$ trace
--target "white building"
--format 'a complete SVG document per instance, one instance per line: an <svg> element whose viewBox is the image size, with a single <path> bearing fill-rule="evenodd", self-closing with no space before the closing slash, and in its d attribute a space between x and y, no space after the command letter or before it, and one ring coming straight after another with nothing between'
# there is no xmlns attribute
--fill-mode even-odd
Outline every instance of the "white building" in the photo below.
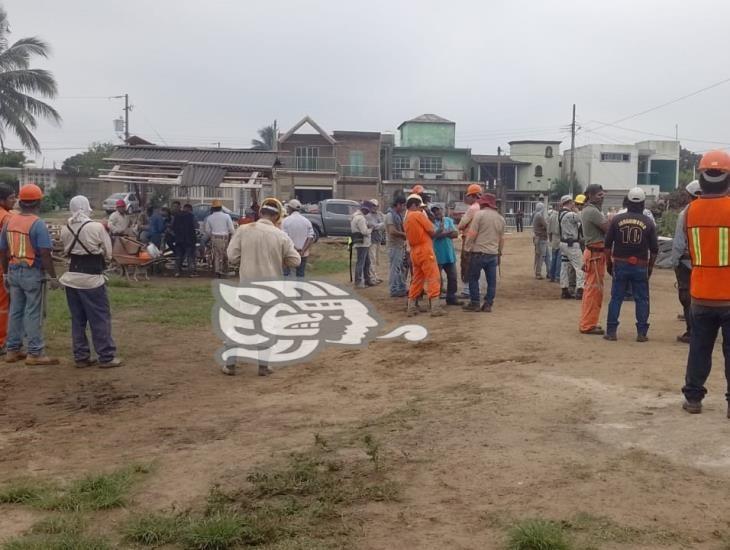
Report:
<svg viewBox="0 0 730 550"><path fill-rule="evenodd" d="M30 183L34 183L42 187L47 191L54 188L57 183L57 176L59 171L54 168L40 168L32 163L26 163L22 168L8 167L0 167L0 173L9 174L15 177L18 181L20 186Z"/></svg>
<svg viewBox="0 0 730 550"><path fill-rule="evenodd" d="M516 191L524 193L535 193L548 192L554 180L559 179L561 175L561 159L559 149L561 141L523 140L509 142L510 148L509 158L520 163L516 165Z"/></svg>
<svg viewBox="0 0 730 550"><path fill-rule="evenodd" d="M659 192L670 192L677 188L680 145L678 141L646 141L633 144L593 144L577 147L575 151L574 170L577 182L584 188L589 184L594 183L600 184L610 194L623 194L629 189L638 185L644 188L649 196L657 196ZM569 178L571 151L567 150L563 154L562 173L565 178Z"/></svg>

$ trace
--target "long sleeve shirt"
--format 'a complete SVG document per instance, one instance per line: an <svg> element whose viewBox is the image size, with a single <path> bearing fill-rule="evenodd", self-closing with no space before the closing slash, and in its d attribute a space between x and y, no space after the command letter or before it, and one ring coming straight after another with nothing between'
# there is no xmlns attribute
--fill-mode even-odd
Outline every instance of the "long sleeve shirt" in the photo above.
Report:
<svg viewBox="0 0 730 550"><path fill-rule="evenodd" d="M71 230L65 225L61 230L61 238L65 250L68 254L81 255L93 254L103 255L106 261L110 261L112 257L112 244L109 235L101 223L93 221L82 227L83 222L77 222L69 223ZM91 274L67 271L60 277L59 282L65 286L78 289L91 289L99 287L105 284L106 280L104 274ZM78 241L74 244L74 232L79 234Z"/></svg>
<svg viewBox="0 0 730 550"><path fill-rule="evenodd" d="M363 235L363 242L354 244L353 247L357 248L364 247L370 247L372 242L371 238L372 230L367 221L365 216L361 211L357 211L353 216L351 222L351 233L359 233Z"/></svg>
<svg viewBox="0 0 730 550"><path fill-rule="evenodd" d="M690 258L685 224L687 208L685 207L679 214L677 220L674 238L672 243L671 260L671 264L674 269L681 264L690 269L692 269L691 259Z"/></svg>
<svg viewBox="0 0 730 550"><path fill-rule="evenodd" d="M115 211L109 216L108 223L109 228L112 235L116 235L125 234L129 228L130 224L130 217L117 211Z"/></svg>
<svg viewBox="0 0 730 550"><path fill-rule="evenodd" d="M240 226L232 238L227 249L228 260L233 264L240 264L239 271L241 282L270 278L282 277L283 267L296 267L300 265L301 258L292 241L283 231L274 226L269 219L261 219L256 222Z"/></svg>

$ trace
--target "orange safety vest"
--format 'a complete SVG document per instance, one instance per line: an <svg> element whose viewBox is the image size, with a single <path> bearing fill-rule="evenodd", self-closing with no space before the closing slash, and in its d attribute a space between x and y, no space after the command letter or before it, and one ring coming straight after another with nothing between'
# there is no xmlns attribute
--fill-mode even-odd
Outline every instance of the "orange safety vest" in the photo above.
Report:
<svg viewBox="0 0 730 550"><path fill-rule="evenodd" d="M20 265L24 264L30 266L34 264L36 255L30 239L30 232L33 225L40 217L33 215L14 215L7 218L6 228L8 251L10 258L9 263L15 265Z"/></svg>
<svg viewBox="0 0 730 550"><path fill-rule="evenodd" d="M691 278L690 293L692 297L699 300L730 301L730 197L725 196L717 198L699 198L689 205L686 218L686 230L693 270Z"/></svg>

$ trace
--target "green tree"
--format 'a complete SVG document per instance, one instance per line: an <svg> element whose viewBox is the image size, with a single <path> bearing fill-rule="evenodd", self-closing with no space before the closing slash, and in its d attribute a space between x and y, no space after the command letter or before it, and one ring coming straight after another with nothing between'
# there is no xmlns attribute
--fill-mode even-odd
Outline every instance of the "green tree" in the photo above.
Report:
<svg viewBox="0 0 730 550"><path fill-rule="evenodd" d="M270 151L274 150L275 143L276 139L274 125L269 125L258 130L259 139L253 139L251 142L253 149Z"/></svg>
<svg viewBox="0 0 730 550"><path fill-rule="evenodd" d="M26 161L25 153L18 151L7 151L0 153L0 166L4 167L21 168Z"/></svg>
<svg viewBox="0 0 730 550"><path fill-rule="evenodd" d="M678 182L680 187L683 187L696 178L695 169L698 164L702 154L695 153L687 149L680 147L679 172Z"/></svg>
<svg viewBox="0 0 730 550"><path fill-rule="evenodd" d="M105 167L103 159L109 156L115 146L113 143L93 143L87 151L72 156L64 160L61 170L63 174L72 178L84 177L83 178L93 177L97 175L99 170Z"/></svg>
<svg viewBox="0 0 730 550"><path fill-rule="evenodd" d="M38 37L23 38L10 45L9 40L10 31L7 13L0 6L0 98L0 150L5 153L5 139L7 131L14 133L25 149L35 153L41 153L40 144L32 132L37 128L38 118L44 118L58 124L62 120L59 114L52 106L32 96L37 95L46 98L54 98L57 93L57 84L51 72L44 70L30 68L30 60L35 56L47 58L50 52L50 46Z"/></svg>
<svg viewBox="0 0 730 550"><path fill-rule="evenodd" d="M557 178L551 183L550 194L550 199L554 201L559 200L562 196L570 194L570 181L566 178ZM574 185L573 196L580 194L583 190L582 186L576 181Z"/></svg>

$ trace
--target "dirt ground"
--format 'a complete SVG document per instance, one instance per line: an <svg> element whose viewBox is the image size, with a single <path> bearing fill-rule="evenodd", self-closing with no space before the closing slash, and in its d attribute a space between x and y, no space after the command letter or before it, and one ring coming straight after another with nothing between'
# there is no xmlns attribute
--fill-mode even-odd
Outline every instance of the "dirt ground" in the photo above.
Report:
<svg viewBox="0 0 730 550"><path fill-rule="evenodd" d="M209 319L201 319L201 328L149 330L149 326L114 320L127 366L110 371L73 369L68 363L52 370L0 364L0 483L23 475L68 478L135 462L156 462L156 472L134 498L145 509L186 508L201 500L213 483L239 479L252 469L312 443L315 432L324 437L369 424L383 443L385 464L403 491L398 502L367 504L357 511L358 530L351 543L358 549L470 549L501 548L505 527L517 520L538 517L567 522L581 514L603 519L632 537L604 536L598 548L676 548L723 549L730 530L730 421L725 418L723 369L713 370L704 414L691 416L682 412L680 395L688 346L674 342L682 327L672 272L659 270L651 280L652 311L649 343L634 342L633 303L625 303L618 343L578 334L579 302L559 300L559 285L533 279L531 234L509 234L494 313L472 314L451 307L446 318L417 317L430 333L426 342L381 341L361 350L328 349L311 363L278 369L271 378L259 378L249 366L236 377L223 377L211 359L218 342L209 330ZM388 298L385 285L362 291L392 328L405 322L403 302ZM0 539L23 532L37 516L23 508L0 505ZM346 274L331 279L344 282Z"/></svg>

